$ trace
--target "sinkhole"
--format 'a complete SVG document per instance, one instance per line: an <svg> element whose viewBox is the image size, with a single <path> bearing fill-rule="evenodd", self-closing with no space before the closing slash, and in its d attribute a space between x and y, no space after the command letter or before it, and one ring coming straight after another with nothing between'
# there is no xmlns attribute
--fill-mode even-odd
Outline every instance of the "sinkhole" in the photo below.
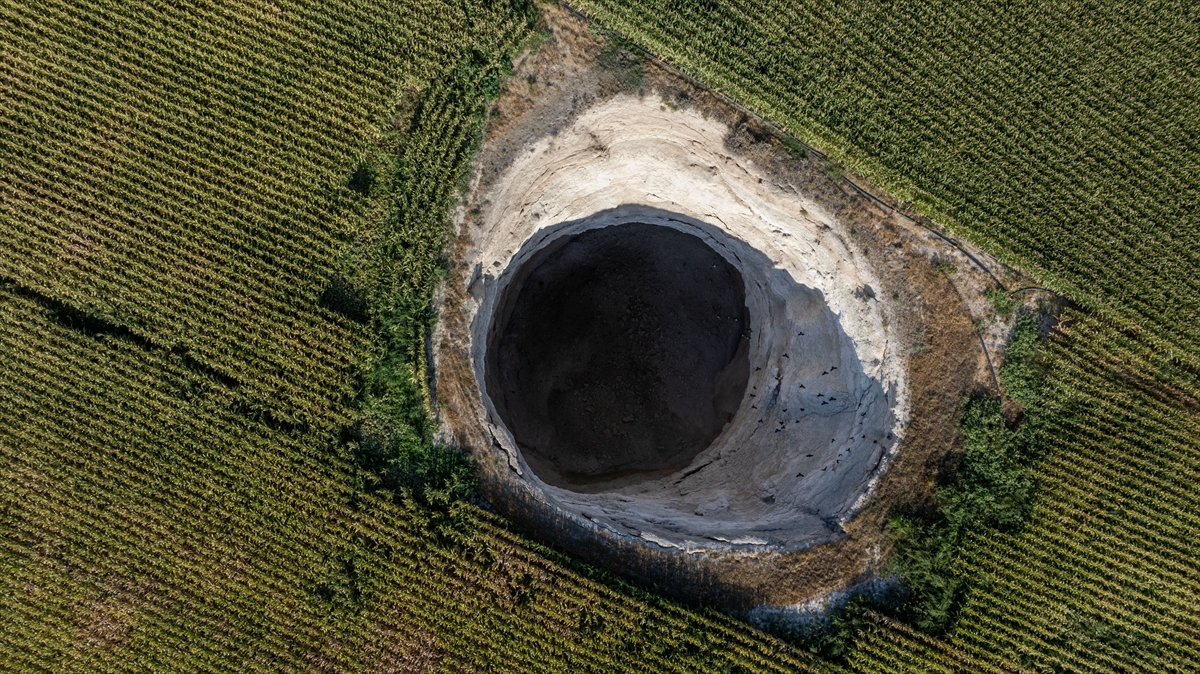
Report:
<svg viewBox="0 0 1200 674"><path fill-rule="evenodd" d="M466 289L473 317L469 336L481 421L495 452L481 465L501 508L572 519L582 526L678 548L741 546L793 549L843 536L841 523L859 508L895 443L896 388L884 383L886 344L871 298L853 267L810 254L815 246L782 251L754 230L733 231L686 214L635 204L625 204L528 230L505 229L516 236L484 241Z"/></svg>
<svg viewBox="0 0 1200 674"><path fill-rule="evenodd" d="M729 149L730 128L719 118L661 105L656 97L616 97L590 106L559 131L514 155L506 145L494 145L469 199L456 213L457 239L430 355L436 377L429 390L439 419L439 440L472 452L483 501L535 538L624 574L728 605L751 606L765 592L775 600L794 601L797 574L842 572L874 554L871 540L856 540L850 523L865 509L897 451L908 418L907 355L909 318L884 299L894 294L882 278L855 231L789 182Z"/></svg>
<svg viewBox="0 0 1200 674"><path fill-rule="evenodd" d="M723 123L649 104L647 98L600 103L562 132L522 154L472 196L472 207L463 210L453 268L461 272L449 286L435 353L436 399L444 439L473 452L483 496L496 510L553 543L627 570L661 551L722 555L791 552L847 537L844 525L864 506L894 454L907 413L904 354L898 352L880 282L853 234L821 206L727 154Z"/></svg>

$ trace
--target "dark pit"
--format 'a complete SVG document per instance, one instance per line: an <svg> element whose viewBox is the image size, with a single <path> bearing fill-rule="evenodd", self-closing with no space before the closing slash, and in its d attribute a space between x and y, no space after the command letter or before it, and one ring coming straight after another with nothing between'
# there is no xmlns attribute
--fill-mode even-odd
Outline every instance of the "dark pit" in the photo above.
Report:
<svg viewBox="0 0 1200 674"><path fill-rule="evenodd" d="M663 226L633 223L604 227L553 240L518 269L499 298L487 350L487 386L496 409L516 441L528 465L546 483L580 492L598 492L660 477L682 469L720 434L741 403L749 375L748 342L749 313L746 307L744 282L738 270L699 237Z"/></svg>

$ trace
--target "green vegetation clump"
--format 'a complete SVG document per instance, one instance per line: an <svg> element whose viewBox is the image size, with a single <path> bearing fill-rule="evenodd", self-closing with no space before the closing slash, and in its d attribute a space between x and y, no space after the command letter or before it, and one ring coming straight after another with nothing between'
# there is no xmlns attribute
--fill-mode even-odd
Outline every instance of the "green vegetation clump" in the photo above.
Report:
<svg viewBox="0 0 1200 674"><path fill-rule="evenodd" d="M1019 319L1000 375L1005 388L1021 392L1026 413L1018 422L1005 419L1000 399L983 395L966 401L959 426L963 450L945 470L935 493L936 511L927 515L899 515L888 524L897 549L887 570L896 574L909 595L888 610L923 631L937 635L950 629L968 596L972 579L963 573L964 557L970 550L964 543L968 536L985 534L989 530L1013 533L1029 521L1036 489L1031 466L1041 451L1039 385L1045 374L1038 369L1040 339L1037 315L1029 314Z"/></svg>
<svg viewBox="0 0 1200 674"><path fill-rule="evenodd" d="M985 297L992 303L998 317L1002 319L1008 319L1020 304L1018 300L1013 297L1003 288L992 288L984 292Z"/></svg>
<svg viewBox="0 0 1200 674"><path fill-rule="evenodd" d="M374 159L391 178L380 182L362 209L366 234L338 264L363 279L367 309L378 350L363 366L362 387L357 400L358 417L349 432L351 451L363 473L363 487L384 490L425 503L443 503L472 494L475 475L466 454L433 441L436 428L429 384L428 342L436 317L431 305L433 289L446 272L442 254L451 237L448 214L479 141L486 102L495 96L501 76L510 67L506 59L490 59L474 48L459 62L455 79L431 87L415 105L416 112L404 127L383 138L373 150ZM440 151L442 165L428 166L426 152ZM443 123L448 114L457 123L447 130Z"/></svg>
<svg viewBox="0 0 1200 674"><path fill-rule="evenodd" d="M1006 349L1004 362L1000 369L1000 375L1007 397L1027 408L1035 407L1041 399L1043 393L1045 372L1047 367L1045 355L1039 351L1041 340L1039 317L1034 312L1019 316L1015 329Z"/></svg>
<svg viewBox="0 0 1200 674"><path fill-rule="evenodd" d="M964 445L963 454L947 479L936 491L937 513L933 517L898 516L889 523L889 531L896 545L896 551L888 570L896 574L910 594L895 610L895 614L923 631L939 635L949 629L966 599L971 580L961 573L964 538L993 529L1012 532L1027 521L1033 504L1034 484L1027 460L1033 449L1027 444L1028 436L1007 427L998 399L980 398L969 401L964 410L960 427Z"/></svg>
<svg viewBox="0 0 1200 674"><path fill-rule="evenodd" d="M377 175L377 169L374 163L369 161L363 161L351 176L347 183L348 188L363 196L369 196Z"/></svg>

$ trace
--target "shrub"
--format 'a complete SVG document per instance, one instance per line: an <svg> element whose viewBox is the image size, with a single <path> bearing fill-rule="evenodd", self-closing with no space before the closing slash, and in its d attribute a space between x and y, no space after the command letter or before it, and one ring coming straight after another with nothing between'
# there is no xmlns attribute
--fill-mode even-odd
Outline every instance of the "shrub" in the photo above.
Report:
<svg viewBox="0 0 1200 674"><path fill-rule="evenodd" d="M964 451L946 472L935 492L936 510L928 515L903 514L892 517L887 528L896 548L886 571L896 574L907 593L900 601L879 608L930 634L941 634L951 627L971 588L971 579L962 573L965 551L963 542L968 533L989 529L1005 531L1017 530L1028 521L1034 504L1035 484L1029 464L1039 453L1044 412L1039 406L1041 398L1040 336L1037 315L1022 315L1010 343L1001 377L1006 391L1024 406L1025 415L1011 423L1005 418L1001 399L977 396L964 404L959 429Z"/></svg>
<svg viewBox="0 0 1200 674"><path fill-rule="evenodd" d="M1003 288L992 288L984 292L985 297L991 302L997 314L1001 318L1006 319L1011 316L1020 302L1014 298Z"/></svg>

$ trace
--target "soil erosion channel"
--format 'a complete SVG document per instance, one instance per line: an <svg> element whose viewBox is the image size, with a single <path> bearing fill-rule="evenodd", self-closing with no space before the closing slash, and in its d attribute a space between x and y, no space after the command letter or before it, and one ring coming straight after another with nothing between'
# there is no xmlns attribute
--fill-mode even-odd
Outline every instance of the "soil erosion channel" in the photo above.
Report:
<svg viewBox="0 0 1200 674"><path fill-rule="evenodd" d="M748 385L748 318L742 274L698 237L665 227L632 222L559 239L526 262L498 305L487 372L492 399L532 470L548 484L577 491L595 492L667 475L685 467L731 422Z"/></svg>

